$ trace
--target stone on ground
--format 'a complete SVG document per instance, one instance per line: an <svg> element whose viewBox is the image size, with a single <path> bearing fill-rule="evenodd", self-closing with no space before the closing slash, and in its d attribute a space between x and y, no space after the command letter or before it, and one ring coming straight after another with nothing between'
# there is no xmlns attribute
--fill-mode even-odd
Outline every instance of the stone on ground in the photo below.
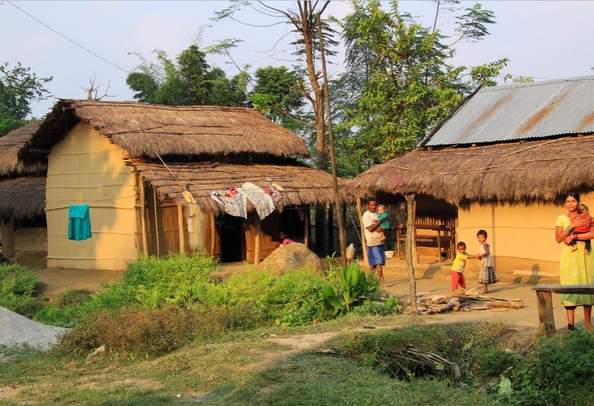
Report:
<svg viewBox="0 0 594 406"><path fill-rule="evenodd" d="M0 307L0 346L5 346L9 347L18 346L24 346L37 349L46 350L56 343L60 334L64 333L68 329L50 326L35 322L27 318L2 307Z"/></svg>
<svg viewBox="0 0 594 406"><path fill-rule="evenodd" d="M316 254L310 250L303 243L291 243L291 244L280 247L276 249L262 262L260 268L267 269L277 275L281 275L287 271L293 270L309 266L318 269L323 269L323 264Z"/></svg>

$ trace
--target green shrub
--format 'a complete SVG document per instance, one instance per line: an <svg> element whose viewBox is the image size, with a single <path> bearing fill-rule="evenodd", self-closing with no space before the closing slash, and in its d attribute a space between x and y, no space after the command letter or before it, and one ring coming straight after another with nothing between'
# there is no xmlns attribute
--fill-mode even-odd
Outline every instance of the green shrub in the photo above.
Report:
<svg viewBox="0 0 594 406"><path fill-rule="evenodd" d="M512 385L512 392L507 396L511 403L527 405L592 404L593 395L583 389L594 385L594 377L591 373L594 369L594 336L590 333L579 329L569 334L560 334L550 338L543 338L534 350L529 353L519 364L510 369L507 375Z"/></svg>
<svg viewBox="0 0 594 406"><path fill-rule="evenodd" d="M172 255L163 258L149 257L144 257L137 261L129 264L128 269L124 276L124 286L129 299L145 307L156 308L166 303L174 304L178 306L186 307L199 300L204 295L211 278L211 274L216 268L217 263L214 259L201 251L190 256Z"/></svg>
<svg viewBox="0 0 594 406"><path fill-rule="evenodd" d="M39 284L35 275L30 269L16 264L10 265L0 265L0 306L4 307L19 314L29 317L34 315L41 306L37 301L35 297L39 290Z"/></svg>
<svg viewBox="0 0 594 406"><path fill-rule="evenodd" d="M58 306L63 307L71 305L76 305L80 304L85 303L91 300L93 294L89 290L85 289L76 289L72 290L69 290L60 294L58 301Z"/></svg>

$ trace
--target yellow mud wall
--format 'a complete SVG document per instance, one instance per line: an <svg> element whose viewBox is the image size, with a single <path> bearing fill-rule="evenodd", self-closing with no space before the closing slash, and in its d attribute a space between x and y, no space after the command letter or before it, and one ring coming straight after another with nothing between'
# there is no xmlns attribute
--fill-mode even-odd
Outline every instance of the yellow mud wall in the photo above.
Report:
<svg viewBox="0 0 594 406"><path fill-rule="evenodd" d="M566 213L564 206L551 203L536 203L527 205L487 205L473 204L460 206L458 212L458 224L456 230L456 242L463 241L467 244L467 253L476 254L478 250L478 244L476 234L478 230L483 229L487 231L496 272L504 272L522 276L558 276L559 259L562 246L555 241L555 223L558 216ZM581 195L581 201L587 204L594 201L594 193ZM467 261L467 269L478 269L478 261Z"/></svg>
<svg viewBox="0 0 594 406"><path fill-rule="evenodd" d="M136 181L130 167L124 165L125 154L122 149L110 143L107 138L91 128L85 123L79 123L58 143L53 147L48 158L48 165L46 199L46 212L48 236L48 252L47 263L48 267L125 270L128 263L139 258L139 245L137 241L136 202ZM69 205L79 205L89 203L92 238L80 242L67 239L69 219L68 215Z"/></svg>

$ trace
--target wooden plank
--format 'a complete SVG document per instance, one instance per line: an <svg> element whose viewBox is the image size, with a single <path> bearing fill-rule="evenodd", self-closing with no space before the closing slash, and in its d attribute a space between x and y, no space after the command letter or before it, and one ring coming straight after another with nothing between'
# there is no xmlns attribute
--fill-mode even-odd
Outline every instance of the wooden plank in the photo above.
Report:
<svg viewBox="0 0 594 406"><path fill-rule="evenodd" d="M594 285L539 285L531 288L537 292L548 292L560 294L560 293L571 294L594 294Z"/></svg>
<svg viewBox="0 0 594 406"><path fill-rule="evenodd" d="M539 322L541 326L544 326L545 332L547 336L551 336L555 333L556 329L554 319L552 300L552 293L548 291L537 291L537 302L539 318Z"/></svg>
<svg viewBox="0 0 594 406"><path fill-rule="evenodd" d="M306 214L304 218L304 245L308 248L309 248L309 244L310 226L310 209L307 205Z"/></svg>
<svg viewBox="0 0 594 406"><path fill-rule="evenodd" d="M216 230L215 217L214 213L210 213L209 222L210 220L210 255L213 256L215 255L215 248Z"/></svg>

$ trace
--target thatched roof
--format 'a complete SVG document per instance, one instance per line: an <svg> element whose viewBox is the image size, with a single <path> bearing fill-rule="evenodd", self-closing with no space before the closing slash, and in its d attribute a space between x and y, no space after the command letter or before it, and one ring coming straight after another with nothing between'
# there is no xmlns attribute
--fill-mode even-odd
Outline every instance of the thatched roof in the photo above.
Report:
<svg viewBox="0 0 594 406"><path fill-rule="evenodd" d="M303 139L280 125L272 122L253 109L212 106L173 106L151 105L133 102L120 102L77 100L61 100L55 104L53 109L41 126L30 143L29 153L48 154L51 147L65 136L68 131L79 122L85 122L128 152L130 157L165 158L169 156L181 157L247 155L260 155L280 157L287 157L295 155L308 156L309 152Z"/></svg>
<svg viewBox="0 0 594 406"><path fill-rule="evenodd" d="M21 177L16 179L8 179L0 180L0 219L13 217L15 219L33 219L39 216L44 216L45 203L46 177Z"/></svg>
<svg viewBox="0 0 594 406"><path fill-rule="evenodd" d="M37 120L29 123L1 137L0 138L0 177L13 177L23 175L38 175L45 174L47 167L46 162L36 162L25 165L22 161L18 160L18 153L33 136L33 135L43 121Z"/></svg>
<svg viewBox="0 0 594 406"><path fill-rule="evenodd" d="M523 201L530 200L551 201L567 191L594 189L594 135L587 135L525 142L509 143L463 148L449 148L431 151L418 149L404 156L376 166L353 179L348 188L349 193L357 196L368 196L379 192L394 194L420 193L430 195L454 204L466 201ZM404 186L397 186L397 176L402 176Z"/></svg>
<svg viewBox="0 0 594 406"><path fill-rule="evenodd" d="M224 192L232 187L239 188L245 182L250 182L261 187L270 187L272 183L280 185L284 190L281 201L275 202L275 206L279 212L286 206L313 205L319 206L329 204L334 204L334 195L331 175L325 172L317 170L298 164L237 164L210 162L188 163L177 163L167 164L166 168L162 163L150 162L140 159L135 159L130 162L146 181L156 188L162 200L169 199L186 204L182 194L184 185L204 211L209 212L224 213L223 207L211 198L211 191ZM339 188L342 201L352 202L352 197L349 201L344 192L347 181L339 179ZM252 209L248 203L248 210Z"/></svg>

